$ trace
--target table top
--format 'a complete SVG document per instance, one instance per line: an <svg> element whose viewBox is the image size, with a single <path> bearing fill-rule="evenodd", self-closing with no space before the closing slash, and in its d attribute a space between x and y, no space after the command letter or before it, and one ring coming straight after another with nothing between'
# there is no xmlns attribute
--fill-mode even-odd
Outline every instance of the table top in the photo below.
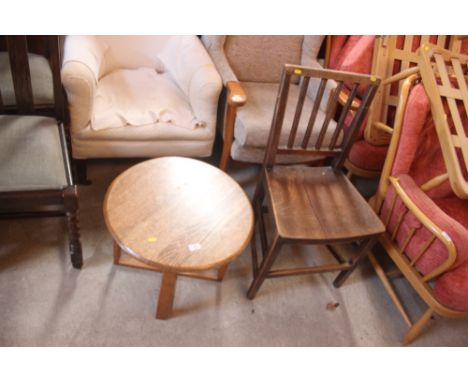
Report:
<svg viewBox="0 0 468 382"><path fill-rule="evenodd" d="M169 271L201 271L224 265L240 255L250 241L254 222L253 211L249 200L242 188L229 176L217 168L197 160L179 157L163 157L142 162L126 170L114 180L107 191L104 203L104 216L107 227L114 239L124 251L145 263Z"/></svg>

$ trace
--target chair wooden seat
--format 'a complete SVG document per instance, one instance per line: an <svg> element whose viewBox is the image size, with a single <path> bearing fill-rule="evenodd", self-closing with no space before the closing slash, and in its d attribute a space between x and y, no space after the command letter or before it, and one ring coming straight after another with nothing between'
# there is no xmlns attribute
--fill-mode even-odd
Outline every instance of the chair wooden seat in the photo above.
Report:
<svg viewBox="0 0 468 382"><path fill-rule="evenodd" d="M315 167L301 166L287 167L277 166L270 171L266 171L266 181L272 209L279 235L286 239L304 240L317 242L342 241L347 241L381 233L384 229L382 222L370 208L367 203L344 174L329 167Z"/></svg>

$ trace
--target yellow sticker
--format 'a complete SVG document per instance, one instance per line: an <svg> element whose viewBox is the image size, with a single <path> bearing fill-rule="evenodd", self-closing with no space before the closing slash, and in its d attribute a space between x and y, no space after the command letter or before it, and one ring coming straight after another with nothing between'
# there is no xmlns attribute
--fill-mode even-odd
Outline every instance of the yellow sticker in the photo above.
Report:
<svg viewBox="0 0 468 382"><path fill-rule="evenodd" d="M376 81L376 77L375 76L371 76L370 79L373 83L374 82Z"/></svg>
<svg viewBox="0 0 468 382"><path fill-rule="evenodd" d="M296 75L301 75L302 74L302 70L298 69L295 69L294 72Z"/></svg>
<svg viewBox="0 0 468 382"><path fill-rule="evenodd" d="M155 243L157 241L157 237L153 236L149 237L148 237L147 241L150 243Z"/></svg>

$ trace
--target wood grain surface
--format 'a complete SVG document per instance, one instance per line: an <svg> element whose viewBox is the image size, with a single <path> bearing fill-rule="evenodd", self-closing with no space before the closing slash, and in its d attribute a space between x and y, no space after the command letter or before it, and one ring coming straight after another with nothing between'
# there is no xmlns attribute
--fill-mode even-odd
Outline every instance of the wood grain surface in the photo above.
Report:
<svg viewBox="0 0 468 382"><path fill-rule="evenodd" d="M290 239L309 240L316 242L328 242L336 240L344 240L357 239L382 233L385 229L381 221L344 174L329 167L310 167L302 166L286 167L278 166L265 173L268 192L271 196L272 210L276 219L278 232L281 237Z"/></svg>
<svg viewBox="0 0 468 382"><path fill-rule="evenodd" d="M178 157L165 157L149 160L135 165L116 178L108 189L104 203L104 215L107 226L114 239L124 251L145 263L167 271L179 272L188 271L202 271L227 264L242 252L250 240L253 227L253 213L250 201L240 186L231 178L219 169L198 160Z"/></svg>

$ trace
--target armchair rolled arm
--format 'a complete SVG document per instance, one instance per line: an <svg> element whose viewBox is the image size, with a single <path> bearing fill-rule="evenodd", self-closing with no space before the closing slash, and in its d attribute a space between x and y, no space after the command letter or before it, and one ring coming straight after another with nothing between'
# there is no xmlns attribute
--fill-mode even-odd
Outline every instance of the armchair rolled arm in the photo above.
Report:
<svg viewBox="0 0 468 382"><path fill-rule="evenodd" d="M222 84L221 79L212 61L199 39L195 36L173 36L162 53L159 58L163 61L167 71L171 73L173 79L186 96L197 119L204 121L208 127L213 129L213 136L215 133L215 129L218 99L222 88Z"/></svg>
<svg viewBox="0 0 468 382"><path fill-rule="evenodd" d="M81 129L85 128L90 122L93 108L93 103L102 66L105 47L99 42L95 36L67 36L65 41L64 52L64 58L61 71L62 82L67 94L70 111L72 133L77 132Z"/></svg>
<svg viewBox="0 0 468 382"><path fill-rule="evenodd" d="M192 76L188 92L189 100L196 117L213 127L213 132L215 129L218 100L222 87L221 79L213 64L206 64L198 69Z"/></svg>
<svg viewBox="0 0 468 382"><path fill-rule="evenodd" d="M222 79L224 85L227 85L228 81L238 82L238 80L228 61L226 56L224 52L224 47L226 36L202 36L202 41L210 55Z"/></svg>

